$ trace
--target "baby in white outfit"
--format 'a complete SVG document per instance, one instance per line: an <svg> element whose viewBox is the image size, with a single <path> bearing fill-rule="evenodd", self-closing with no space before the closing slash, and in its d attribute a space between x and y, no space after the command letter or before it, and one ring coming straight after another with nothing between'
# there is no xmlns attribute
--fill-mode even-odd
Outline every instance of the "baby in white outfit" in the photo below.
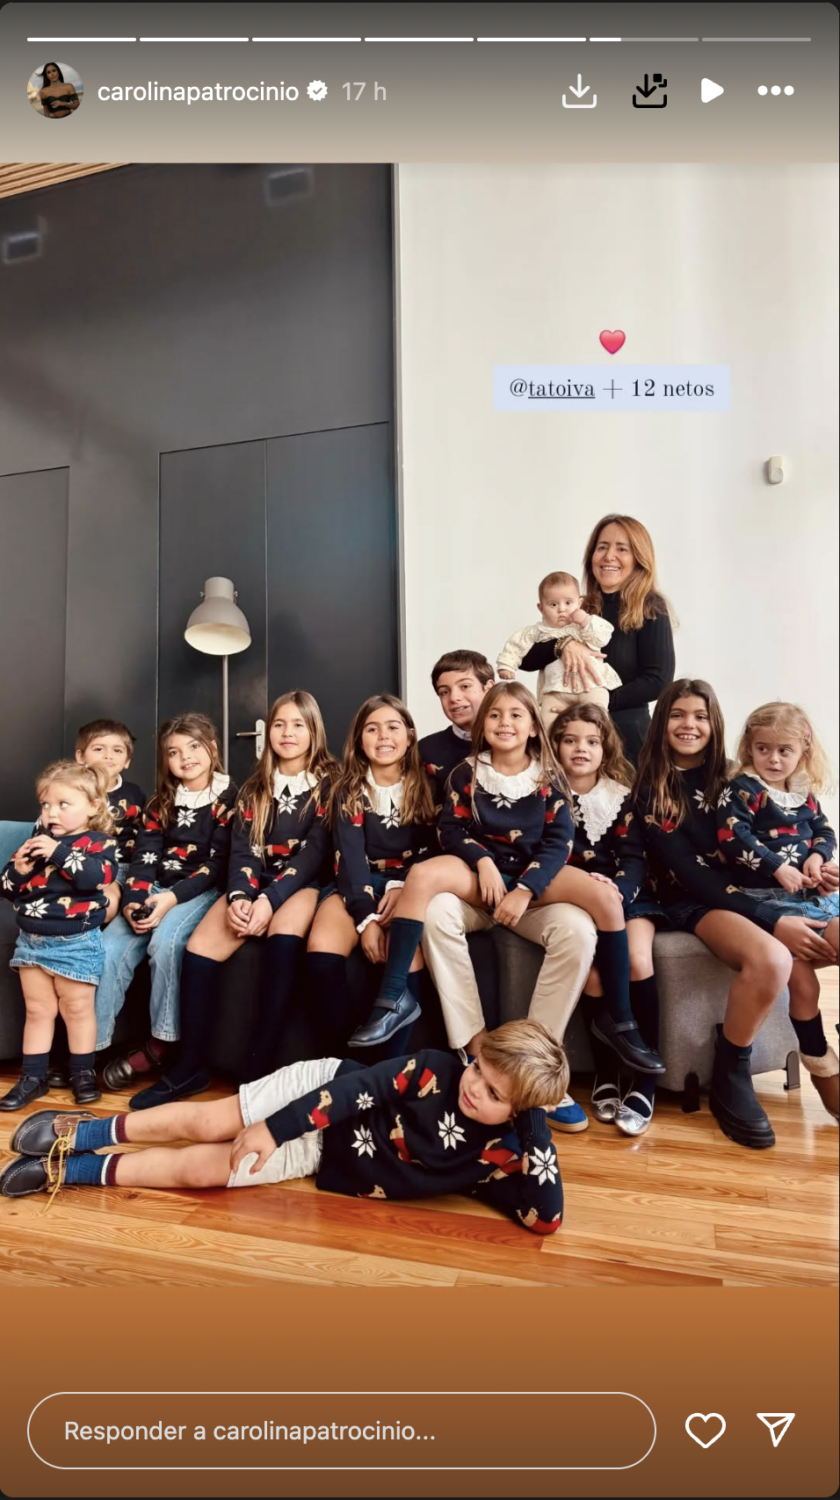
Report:
<svg viewBox="0 0 840 1500"><path fill-rule="evenodd" d="M583 609L578 581L570 573L551 572L540 582L538 606L542 620L518 631L507 641L497 660L500 679L512 679L523 658L535 643L551 640L575 640L602 652L613 632L613 626L600 616L588 613ZM539 672L537 697L544 724L548 728L553 718L568 707L584 702L594 702L608 709L609 691L621 685L621 679L608 663L593 657L592 664L600 680L600 686L588 686L580 692L571 692L563 684L565 669L562 658L558 657Z"/></svg>

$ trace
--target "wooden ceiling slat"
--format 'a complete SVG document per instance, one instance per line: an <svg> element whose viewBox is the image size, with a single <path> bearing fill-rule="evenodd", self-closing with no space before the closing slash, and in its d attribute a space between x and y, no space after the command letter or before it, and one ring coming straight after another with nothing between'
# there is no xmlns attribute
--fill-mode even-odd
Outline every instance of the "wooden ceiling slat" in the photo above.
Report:
<svg viewBox="0 0 840 1500"><path fill-rule="evenodd" d="M112 170L127 164L123 163L9 163L0 165L0 198L10 197L96 173Z"/></svg>

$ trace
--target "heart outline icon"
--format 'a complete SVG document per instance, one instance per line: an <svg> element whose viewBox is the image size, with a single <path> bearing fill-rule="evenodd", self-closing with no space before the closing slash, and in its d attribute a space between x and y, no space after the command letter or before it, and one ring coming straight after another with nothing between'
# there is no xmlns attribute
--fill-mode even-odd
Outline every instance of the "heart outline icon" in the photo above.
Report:
<svg viewBox="0 0 840 1500"><path fill-rule="evenodd" d="M599 340L604 349L611 355L617 353L619 349L623 346L626 340L626 334L621 330L612 330L604 329L599 335Z"/></svg>
<svg viewBox="0 0 840 1500"><path fill-rule="evenodd" d="M694 1412L686 1419L685 1428L689 1436L702 1448L707 1449L721 1438L726 1430L726 1421L720 1414L715 1412L705 1414ZM721 1423L720 1431L706 1442L697 1436L691 1429L691 1423L696 1417L705 1423L715 1418Z"/></svg>

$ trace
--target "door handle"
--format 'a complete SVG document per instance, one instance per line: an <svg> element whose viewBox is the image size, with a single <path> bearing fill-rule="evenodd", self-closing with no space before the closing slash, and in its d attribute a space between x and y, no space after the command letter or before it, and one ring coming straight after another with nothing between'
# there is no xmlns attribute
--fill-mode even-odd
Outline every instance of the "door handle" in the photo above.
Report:
<svg viewBox="0 0 840 1500"><path fill-rule="evenodd" d="M248 731L241 731L236 733L236 738L242 738L251 737L255 738L255 756L258 761L261 757L265 747L265 737L266 725L264 719L258 718L255 722L255 729Z"/></svg>

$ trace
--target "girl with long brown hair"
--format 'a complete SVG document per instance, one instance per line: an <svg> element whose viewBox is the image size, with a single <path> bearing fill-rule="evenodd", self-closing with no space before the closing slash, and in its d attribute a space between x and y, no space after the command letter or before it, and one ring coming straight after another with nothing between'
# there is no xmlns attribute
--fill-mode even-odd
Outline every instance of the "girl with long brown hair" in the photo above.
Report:
<svg viewBox="0 0 840 1500"><path fill-rule="evenodd" d="M633 769L625 758L620 737L607 712L598 704L585 703L566 709L552 721L548 736L573 794L574 845L569 864L599 879L614 883L621 895L629 951L631 1008L645 1042L656 1050L659 1042L659 1001L653 962L653 941L657 925L663 925L665 918L649 887L641 826L632 808ZM614 1123L623 1134L635 1136L645 1133L653 1117L656 1075L632 1074L625 1079L624 1092L616 1055L592 1032L592 1045L597 1069L591 1098L596 1118L603 1123ZM582 998L588 1018L598 1012L602 987L596 964L589 975Z"/></svg>
<svg viewBox="0 0 840 1500"><path fill-rule="evenodd" d="M598 929L598 964L603 977L604 998L594 1024L602 1038L633 1070L658 1073L665 1070L657 1053L646 1046L636 1026L629 1004L629 957L621 899L615 885L591 879L585 872L566 867L573 844L569 791L542 724L534 697L521 684L504 682L490 689L482 701L473 728L473 754L449 777L447 801L439 822L439 839L445 855L413 871L401 901L397 949L397 920L392 927L391 953L370 1027L355 1033L356 1046L389 1033L388 1014L403 1003L407 954L417 949L428 904L436 895L448 892L473 905L490 909L494 923L516 928L531 909L563 900L584 908ZM460 989L436 972L435 977L452 1045L475 1051L483 1036L483 1024L464 1036L467 1021ZM549 997L534 993L537 1003Z"/></svg>
<svg viewBox="0 0 840 1500"><path fill-rule="evenodd" d="M323 901L309 935L307 967L312 1006L317 1015L321 1045L341 1057L359 1015L351 999L346 974L346 959L359 943L366 958L373 964L384 963L392 940L393 924L409 869L434 851L434 807L431 787L420 758L415 724L407 707L395 696L384 692L365 699L355 715L345 744L342 771L333 787L329 807L335 852L336 892ZM406 1000L388 1037L400 1032L400 1047L408 1047L409 1028L420 1013L419 990L422 959L419 952L411 955Z"/></svg>
<svg viewBox="0 0 840 1500"><path fill-rule="evenodd" d="M160 1068L179 1033L181 968L187 941L224 886L230 846L230 828L236 792L220 761L216 728L204 714L190 712L167 720L158 731L156 790L144 812L123 892L122 915L111 922L104 935L105 967L97 992L98 1051L111 1043L115 1019L137 966L148 950L151 973L151 1034L143 1046L107 1069L109 1087L120 1088L139 1072Z"/></svg>
<svg viewBox="0 0 840 1500"><path fill-rule="evenodd" d="M116 874L118 847L108 800L108 777L103 768L82 766L72 761L57 761L46 767L35 783L41 813L30 837L22 843L3 873L0 890L12 903L20 929L10 967L19 970L26 1011L21 1077L0 1102L2 1111L18 1110L47 1092L49 1055L57 1016L63 1017L68 1033L70 1082L77 1105L99 1100L94 1067L95 1020L94 995L104 962L102 931L108 908L107 889Z"/></svg>
<svg viewBox="0 0 840 1500"><path fill-rule="evenodd" d="M836 837L817 798L826 788L829 773L826 757L808 715L794 703L772 702L750 713L738 750L738 770L718 801L718 843L729 870L759 910L794 922L794 940L810 927L832 951L830 963L837 965L840 906ZM840 1112L840 1061L827 1042L820 1012L820 983L816 972L827 960L796 957L789 982L791 1022L797 1034L802 1059L825 1106L836 1121Z"/></svg>
<svg viewBox="0 0 840 1500"><path fill-rule="evenodd" d="M670 607L658 587L653 541L643 524L631 516L609 513L594 526L584 551L584 609L589 615L599 616L613 626L613 633L600 654L575 639L536 643L521 661L523 670L542 670L561 654L567 687L576 693L598 685L597 661L605 661L617 673L622 685L609 691L609 711L621 735L628 759L636 763L650 723L649 703L655 700L673 677L675 661Z"/></svg>
<svg viewBox="0 0 840 1500"><path fill-rule="evenodd" d="M672 928L693 933L735 973L716 1044L709 1104L724 1133L739 1144L757 1149L773 1146L776 1137L752 1086L750 1060L753 1039L791 974L791 956L775 931L777 920L750 899L728 873L718 847L716 808L727 779L724 720L715 692L703 679L681 679L671 684L660 697L640 760L635 789L636 813L642 824L647 855L656 893Z"/></svg>

